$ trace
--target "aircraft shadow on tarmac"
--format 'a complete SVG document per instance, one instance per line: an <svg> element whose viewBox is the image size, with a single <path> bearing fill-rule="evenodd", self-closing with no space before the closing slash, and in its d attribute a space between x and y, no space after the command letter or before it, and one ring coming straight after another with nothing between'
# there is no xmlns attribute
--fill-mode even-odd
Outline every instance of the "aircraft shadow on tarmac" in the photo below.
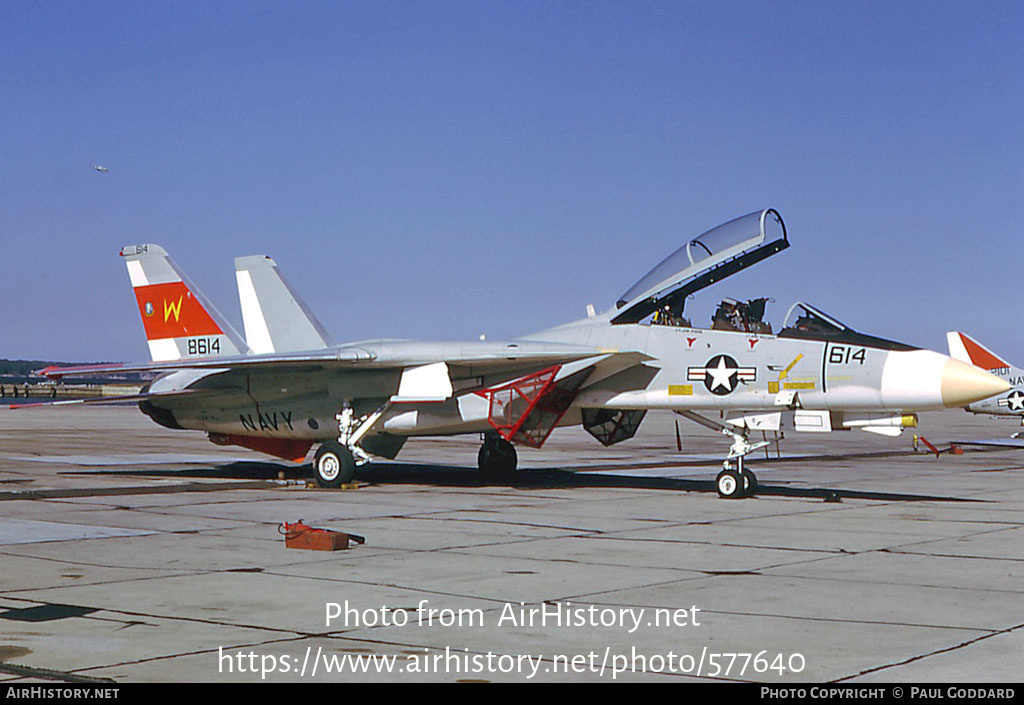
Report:
<svg viewBox="0 0 1024 705"><path fill-rule="evenodd" d="M574 488L596 488L655 489L694 492L717 493L715 481L708 480L622 475L554 469L520 469L510 478L485 479L476 468L442 465L381 462L357 471L356 482L375 484L401 484L440 487L512 487L522 490L534 490ZM310 465L294 466L263 462L235 462L226 465L175 470L128 470L78 471L60 474L106 475L189 479L194 478L232 480L309 480L311 476ZM791 487L779 484L765 484L761 482L756 495L813 499L837 502L845 498L884 501L978 502L982 500L944 496L864 491L823 487Z"/></svg>

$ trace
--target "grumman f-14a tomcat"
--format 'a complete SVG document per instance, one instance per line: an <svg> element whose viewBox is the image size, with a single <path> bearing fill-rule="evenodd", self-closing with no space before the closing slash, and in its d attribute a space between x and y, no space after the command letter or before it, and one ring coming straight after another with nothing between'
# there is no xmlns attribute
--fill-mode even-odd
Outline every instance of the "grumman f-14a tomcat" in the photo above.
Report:
<svg viewBox="0 0 1024 705"><path fill-rule="evenodd" d="M795 303L777 333L764 319L765 299L722 302L709 328L692 325L682 310L688 296L790 246L785 226L777 211L768 208L732 220L690 240L656 266L603 313L506 342L419 342L382 340L336 344L268 256L237 258L236 275L246 338L233 330L159 245L148 244L122 249L153 362L44 370L55 379L83 372L157 371L160 375L133 399L156 422L169 428L205 430L213 443L240 445L300 463L317 443L312 473L319 486L332 487L350 481L357 467L375 457L394 458L409 437L475 433L484 437L477 459L481 472L500 475L514 471L517 463L516 445L539 448L557 426L580 424L606 447L633 437L649 409L672 410L733 440L716 483L721 497L752 496L758 484L743 458L768 442L750 440L751 431L790 429L817 432L856 429L892 435L917 422L914 411L960 407L1008 390L1006 381L949 356L857 332L808 303ZM728 412L725 424L707 417L707 412Z"/></svg>

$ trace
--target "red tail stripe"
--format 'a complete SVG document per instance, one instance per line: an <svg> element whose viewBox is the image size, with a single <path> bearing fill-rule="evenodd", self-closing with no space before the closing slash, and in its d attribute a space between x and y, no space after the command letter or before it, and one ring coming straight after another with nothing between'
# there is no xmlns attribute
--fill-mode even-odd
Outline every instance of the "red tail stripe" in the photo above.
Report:
<svg viewBox="0 0 1024 705"><path fill-rule="evenodd" d="M987 370L1010 367L1010 365L983 348L965 335L960 334L960 337L973 364Z"/></svg>
<svg viewBox="0 0 1024 705"><path fill-rule="evenodd" d="M191 293L182 281L137 287L134 290L148 340L207 335L220 335L222 331Z"/></svg>

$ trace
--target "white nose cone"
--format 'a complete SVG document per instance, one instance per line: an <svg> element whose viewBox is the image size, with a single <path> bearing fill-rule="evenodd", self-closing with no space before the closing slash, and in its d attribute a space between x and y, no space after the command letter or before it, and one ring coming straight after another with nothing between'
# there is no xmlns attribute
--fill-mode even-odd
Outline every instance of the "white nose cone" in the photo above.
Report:
<svg viewBox="0 0 1024 705"><path fill-rule="evenodd" d="M882 397L884 405L889 408L914 409L936 409L961 406L1005 392L1011 388L1007 382L979 368L932 351L915 350L911 351L893 351L887 356L882 373Z"/></svg>
<svg viewBox="0 0 1024 705"><path fill-rule="evenodd" d="M955 359L949 358L943 370L941 390L943 405L947 407L959 407L1006 392L1012 388L1008 382L980 368Z"/></svg>

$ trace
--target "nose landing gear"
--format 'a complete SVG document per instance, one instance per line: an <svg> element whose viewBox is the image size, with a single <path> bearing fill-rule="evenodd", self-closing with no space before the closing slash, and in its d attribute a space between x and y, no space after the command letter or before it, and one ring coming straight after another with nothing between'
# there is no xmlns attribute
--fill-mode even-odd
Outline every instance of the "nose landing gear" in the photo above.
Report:
<svg viewBox="0 0 1024 705"><path fill-rule="evenodd" d="M731 468L728 461L724 462L725 468L716 478L716 488L720 497L729 499L755 496L758 486L758 482L755 474L751 471L744 468L742 456L737 458L736 469Z"/></svg>
<svg viewBox="0 0 1024 705"><path fill-rule="evenodd" d="M744 459L751 452L769 445L769 441L751 443L743 432L706 418L694 412L677 409L676 413L694 422L732 438L733 442L728 455L723 464L723 470L716 476L716 488L720 497L732 499L755 496L759 482L753 472L745 468ZM735 460L735 468L731 461Z"/></svg>

